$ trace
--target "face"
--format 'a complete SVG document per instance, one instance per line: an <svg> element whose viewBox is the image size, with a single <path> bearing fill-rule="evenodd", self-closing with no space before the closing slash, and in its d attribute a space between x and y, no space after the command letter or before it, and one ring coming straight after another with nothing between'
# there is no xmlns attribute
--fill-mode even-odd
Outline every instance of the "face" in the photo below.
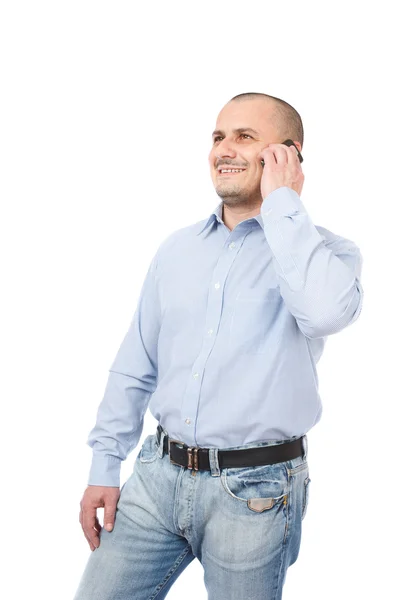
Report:
<svg viewBox="0 0 400 600"><path fill-rule="evenodd" d="M212 180L217 193L227 206L249 205L262 204L262 199L260 185L263 169L261 162L257 157L260 151L272 143L279 143L283 141L276 127L272 122L271 118L274 113L274 104L264 99L231 101L219 113L212 139L212 148L209 155L209 162ZM221 173L221 167L245 169L240 172Z"/></svg>

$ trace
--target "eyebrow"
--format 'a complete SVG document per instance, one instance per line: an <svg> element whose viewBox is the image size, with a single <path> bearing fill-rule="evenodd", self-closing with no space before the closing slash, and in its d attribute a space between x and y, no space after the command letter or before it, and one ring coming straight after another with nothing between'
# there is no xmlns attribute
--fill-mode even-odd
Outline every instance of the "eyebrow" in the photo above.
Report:
<svg viewBox="0 0 400 600"><path fill-rule="evenodd" d="M232 131L237 134L238 134L246 132L251 132L258 137L259 133L253 129L249 127L243 127L245 128L241 128L235 129ZM213 138L218 135L219 136L220 135L224 136L224 132L221 130L215 130L212 134L212 138Z"/></svg>

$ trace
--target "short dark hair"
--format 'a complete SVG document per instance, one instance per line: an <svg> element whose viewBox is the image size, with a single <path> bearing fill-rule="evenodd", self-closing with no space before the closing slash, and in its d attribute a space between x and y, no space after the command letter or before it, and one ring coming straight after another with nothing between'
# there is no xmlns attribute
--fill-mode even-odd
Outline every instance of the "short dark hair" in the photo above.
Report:
<svg viewBox="0 0 400 600"><path fill-rule="evenodd" d="M267 94L256 92L250 92L248 93L244 93L234 96L230 101L238 101L256 98L262 96L274 101L276 111L272 118L277 127L285 139L291 139L295 141L299 141L303 148L304 136L304 131L301 117L299 113L287 102L279 98Z"/></svg>

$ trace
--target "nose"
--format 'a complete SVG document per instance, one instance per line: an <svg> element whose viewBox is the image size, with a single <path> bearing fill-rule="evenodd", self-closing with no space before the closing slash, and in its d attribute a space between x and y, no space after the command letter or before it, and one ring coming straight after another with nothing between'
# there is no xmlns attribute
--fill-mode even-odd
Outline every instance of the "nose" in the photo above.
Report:
<svg viewBox="0 0 400 600"><path fill-rule="evenodd" d="M216 155L217 159L220 160L224 158L224 157L228 157L232 158L236 156L236 152L235 151L231 146L229 140L228 142L226 138L224 140L220 141L218 145L218 149Z"/></svg>
<svg viewBox="0 0 400 600"><path fill-rule="evenodd" d="M226 158L230 159L234 159L236 155L236 153L232 150L227 148L226 150L221 151L220 147L216 156L216 162L217 164L221 164Z"/></svg>

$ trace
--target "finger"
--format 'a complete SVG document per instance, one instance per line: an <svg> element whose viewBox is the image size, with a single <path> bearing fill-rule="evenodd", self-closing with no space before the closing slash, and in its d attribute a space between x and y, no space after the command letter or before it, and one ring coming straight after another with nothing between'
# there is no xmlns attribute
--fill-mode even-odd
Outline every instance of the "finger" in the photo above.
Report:
<svg viewBox="0 0 400 600"><path fill-rule="evenodd" d="M104 527L105 527L107 531L111 531L113 529L115 520L116 504L115 502L110 503L106 503L104 507Z"/></svg>
<svg viewBox="0 0 400 600"><path fill-rule="evenodd" d="M97 509L93 508L85 509L83 506L82 511L82 524L84 532L88 539L96 548L99 544L99 536L97 532L94 527L95 526L96 510Z"/></svg>
<svg viewBox="0 0 400 600"><path fill-rule="evenodd" d="M101 544L99 543L98 545L94 545L90 539L88 537L83 527L83 518L82 509L79 516L80 525L81 523L83 533L92 551L93 551Z"/></svg>
<svg viewBox="0 0 400 600"><path fill-rule="evenodd" d="M279 144L270 144L266 151L266 164L268 160L269 165L267 166L272 167L279 165L280 166L284 166L288 164L288 154L286 151L287 147L283 145Z"/></svg>
<svg viewBox="0 0 400 600"><path fill-rule="evenodd" d="M299 166L300 164L300 160L299 160L297 148L295 146L291 145L288 149L289 150L288 155L288 163L294 166Z"/></svg>
<svg viewBox="0 0 400 600"><path fill-rule="evenodd" d="M292 167L298 167L301 165L300 161L298 157L298 153L297 148L293 145L288 146L285 144L271 144L271 145L276 153L277 159L277 164L283 165L287 164ZM279 152L279 150L284 150L285 154Z"/></svg>
<svg viewBox="0 0 400 600"><path fill-rule="evenodd" d="M297 150L293 146L289 147L293 150L289 153L289 166L292 172L295 179L299 181L302 178L304 178L304 174L302 169L302 165L298 156Z"/></svg>
<svg viewBox="0 0 400 600"><path fill-rule="evenodd" d="M275 156L273 151L269 146L266 150L265 148L263 152L263 157L265 165L265 168L271 168L275 166L276 166L276 161Z"/></svg>
<svg viewBox="0 0 400 600"><path fill-rule="evenodd" d="M97 532L100 533L102 527L97 516L96 516L95 521L95 523L94 527Z"/></svg>
<svg viewBox="0 0 400 600"><path fill-rule="evenodd" d="M290 148L287 146L283 144L274 144L274 150L278 164L283 165L283 166L288 164L289 163L290 153Z"/></svg>
<svg viewBox="0 0 400 600"><path fill-rule="evenodd" d="M93 551L99 546L94 546L90 539L89 539L85 533L84 531L84 533L85 537L88 543L91 550Z"/></svg>
<svg viewBox="0 0 400 600"><path fill-rule="evenodd" d="M279 164L283 166L287 166L289 164L290 150L287 146L280 144L277 148L278 164Z"/></svg>

